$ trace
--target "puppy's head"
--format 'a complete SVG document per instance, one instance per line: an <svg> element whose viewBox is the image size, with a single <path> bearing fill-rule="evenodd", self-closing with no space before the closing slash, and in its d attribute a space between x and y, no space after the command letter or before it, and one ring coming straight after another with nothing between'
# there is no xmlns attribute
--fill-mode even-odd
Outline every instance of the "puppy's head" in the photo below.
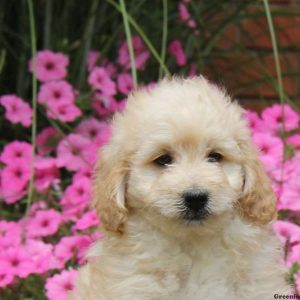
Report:
<svg viewBox="0 0 300 300"><path fill-rule="evenodd" d="M127 108L124 113L116 116L113 125L113 133L110 143L102 148L96 171L94 204L100 215L103 224L106 230L122 232L129 213L148 214L156 214L166 219L181 222L183 227L189 223L203 223L208 219L217 219L220 215L238 213L249 221L261 224L269 223L275 217L275 200L267 177L259 161L251 142L250 135L245 122L242 117L242 109L221 90L201 77L186 80L176 79L162 81L156 88L137 92L129 97Z"/></svg>

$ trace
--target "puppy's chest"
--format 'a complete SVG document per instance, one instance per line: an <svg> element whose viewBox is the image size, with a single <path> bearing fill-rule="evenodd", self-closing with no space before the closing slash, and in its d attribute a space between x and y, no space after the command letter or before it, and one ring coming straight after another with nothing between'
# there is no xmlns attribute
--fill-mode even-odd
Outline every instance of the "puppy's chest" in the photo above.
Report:
<svg viewBox="0 0 300 300"><path fill-rule="evenodd" d="M212 249L195 248L195 249L184 250L171 252L168 257L166 256L164 260L160 262L160 266L157 265L154 272L154 278L161 287L161 291L164 295L169 294L170 299L178 300L185 299L191 300L202 299L223 299L224 295L232 295L233 300L239 282L240 283L246 275L244 266L235 259L234 254L227 250L221 251L215 251Z"/></svg>
<svg viewBox="0 0 300 300"><path fill-rule="evenodd" d="M245 276L245 274L242 267L238 265L228 257L219 257L212 252L209 255L193 257L191 268L186 272L187 274L182 283L174 299L183 299L184 297L189 300L204 299L223 299L224 295L231 296L230 298L233 299L238 285L238 281Z"/></svg>

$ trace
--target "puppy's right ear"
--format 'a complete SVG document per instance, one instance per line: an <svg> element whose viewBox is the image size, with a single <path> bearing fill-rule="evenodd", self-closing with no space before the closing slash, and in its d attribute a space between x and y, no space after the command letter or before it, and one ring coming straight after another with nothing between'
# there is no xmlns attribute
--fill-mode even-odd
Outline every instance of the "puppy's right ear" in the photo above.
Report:
<svg viewBox="0 0 300 300"><path fill-rule="evenodd" d="M97 162L93 186L93 205L97 212L105 229L105 230L114 232L123 233L125 223L127 219L127 210L125 206L126 175L128 170L128 165L122 157L122 150L118 152L114 144L107 144L100 150L100 157Z"/></svg>

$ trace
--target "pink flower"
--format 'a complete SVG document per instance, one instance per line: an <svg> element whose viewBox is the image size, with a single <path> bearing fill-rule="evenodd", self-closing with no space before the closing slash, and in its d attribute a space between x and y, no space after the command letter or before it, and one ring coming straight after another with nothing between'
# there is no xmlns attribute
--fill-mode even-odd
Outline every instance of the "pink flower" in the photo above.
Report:
<svg viewBox="0 0 300 300"><path fill-rule="evenodd" d="M23 162L30 163L32 160L32 145L26 142L18 141L17 140L10 143L6 144L2 153L0 157L0 161L8 165L21 163Z"/></svg>
<svg viewBox="0 0 300 300"><path fill-rule="evenodd" d="M91 72L93 68L94 68L96 64L99 60L101 55L99 51L96 51L92 50L88 52L87 61L87 63L88 71Z"/></svg>
<svg viewBox="0 0 300 300"><path fill-rule="evenodd" d="M65 78L67 74L67 67L69 63L69 58L61 53L55 53L49 50L42 50L44 51L39 51L37 55L29 63L29 67L30 71L35 73L37 79L43 82L53 80L57 80Z"/></svg>
<svg viewBox="0 0 300 300"><path fill-rule="evenodd" d="M113 63L109 61L106 58L103 62L103 66L105 67L107 74L111 77L116 77L118 71L117 70L117 66Z"/></svg>
<svg viewBox="0 0 300 300"><path fill-rule="evenodd" d="M181 42L179 40L175 40L169 45L168 49L171 55L172 55L175 57L177 65L180 66L182 66L186 64L186 59L182 46Z"/></svg>
<svg viewBox="0 0 300 300"><path fill-rule="evenodd" d="M79 236L68 236L66 237L62 237L55 247L55 255L58 259L64 263L76 256L78 252L77 250L78 246Z"/></svg>
<svg viewBox="0 0 300 300"><path fill-rule="evenodd" d="M85 137L78 134L71 134L63 139L59 144L57 148L57 163L58 167L65 167L71 171L77 171L80 169L90 165L93 163L90 159L90 153L91 141Z"/></svg>
<svg viewBox="0 0 300 300"><path fill-rule="evenodd" d="M127 99L123 100L117 103L118 106L117 109L118 112L123 112L125 109L127 104L127 100L125 100Z"/></svg>
<svg viewBox="0 0 300 300"><path fill-rule="evenodd" d="M92 99L92 103L91 105L96 111L100 116L104 116L109 115L117 111L118 109L118 104L115 99L111 97L107 97L98 92L95 92Z"/></svg>
<svg viewBox="0 0 300 300"><path fill-rule="evenodd" d="M184 3L180 3L179 6L180 20L184 22L188 20L189 20L190 16L190 13L189 13L187 8L185 4Z"/></svg>
<svg viewBox="0 0 300 300"><path fill-rule="evenodd" d="M3 187L8 189L13 188L16 186L20 188L20 187L23 188L26 184L27 182L30 178L30 169L27 162L23 161L19 161L14 164L7 165L2 171L1 175L2 183Z"/></svg>
<svg viewBox="0 0 300 300"><path fill-rule="evenodd" d="M26 277L34 271L34 265L29 254L21 247L12 247L5 250L3 250L0 254L0 263L1 269L6 271L6 274L17 276L24 278Z"/></svg>
<svg viewBox="0 0 300 300"><path fill-rule="evenodd" d="M290 243L299 242L300 240L300 228L299 226L294 224L287 221L281 221L279 220L275 222L272 227L277 236L284 245L288 240Z"/></svg>
<svg viewBox="0 0 300 300"><path fill-rule="evenodd" d="M189 21L188 19L187 26L191 28L196 28L197 25L194 19L190 19ZM196 34L199 32L197 31L194 33Z"/></svg>
<svg viewBox="0 0 300 300"><path fill-rule="evenodd" d="M279 182L282 181L288 184L290 182L296 177L300 175L300 166L299 162L296 157L294 157L292 158L284 161L284 163L280 165L278 169L273 170L271 174L274 179Z"/></svg>
<svg viewBox="0 0 300 300"><path fill-rule="evenodd" d="M38 211L35 215L35 216L30 219L27 226L27 233L29 237L39 237L52 235L56 233L62 221L62 218L60 213L53 209L49 209L49 210Z"/></svg>
<svg viewBox="0 0 300 300"><path fill-rule="evenodd" d="M27 184L30 178L31 172L28 162L21 161L15 164L7 165L9 166L4 167L1 173L1 181L2 195L6 204L10 204L14 203L19 200L25 195L26 191Z"/></svg>
<svg viewBox="0 0 300 300"><path fill-rule="evenodd" d="M38 102L41 104L45 104L48 106L63 104L73 104L75 100L75 96L73 88L67 81L62 80L60 81L55 81L47 82L41 85L38 95Z"/></svg>
<svg viewBox="0 0 300 300"><path fill-rule="evenodd" d="M19 224L15 222L0 221L0 249L6 249L12 246L16 247L20 244L21 240L21 228Z"/></svg>
<svg viewBox="0 0 300 300"><path fill-rule="evenodd" d="M56 161L55 159L51 157L45 158L40 157L36 157L35 164L35 186L37 190L37 191L42 192L46 190L50 187L53 182L59 178L59 171L56 165Z"/></svg>
<svg viewBox="0 0 300 300"><path fill-rule="evenodd" d="M38 200L40 201L36 201L30 206L29 211L29 212L28 216L31 217L35 216L36 213L41 210L45 210L47 207L46 202L43 200ZM26 223L26 220L25 221Z"/></svg>
<svg viewBox="0 0 300 300"><path fill-rule="evenodd" d="M91 197L91 180L85 177L82 177L75 181L70 185L66 188L65 194L63 199L61 201L62 204L72 204L76 205L82 203L87 203L90 201Z"/></svg>
<svg viewBox="0 0 300 300"><path fill-rule="evenodd" d="M44 155L46 155L53 151L57 145L60 138L60 135L55 128L50 127L46 127L37 135L36 140L37 147L39 154Z"/></svg>
<svg viewBox="0 0 300 300"><path fill-rule="evenodd" d="M274 104L274 105L265 109L262 113L262 118L264 121L272 131L277 131L282 130L291 131L291 130L299 128L299 115L287 104L282 105L280 104Z"/></svg>
<svg viewBox="0 0 300 300"><path fill-rule="evenodd" d="M25 187L23 188L15 187L15 189L4 189L2 186L1 188L1 198L3 198L5 203L8 204L13 204L20 200L21 199L26 195L26 191Z"/></svg>
<svg viewBox="0 0 300 300"><path fill-rule="evenodd" d="M150 52L147 50L144 51L136 56L135 59L135 65L138 70L143 70L145 68L146 64L150 57ZM129 69L129 68L130 67L126 68Z"/></svg>
<svg viewBox="0 0 300 300"><path fill-rule="evenodd" d="M293 135L287 138L287 140L286 140L288 144L292 145L294 148L299 149L300 149L300 134L296 134L294 135Z"/></svg>
<svg viewBox="0 0 300 300"><path fill-rule="evenodd" d="M34 265L34 273L42 274L52 269L60 268L63 266L62 265L57 259L54 255L53 250L53 245L51 244L47 244L41 241L37 240L30 239L26 241L25 248L26 251L30 256Z"/></svg>
<svg viewBox="0 0 300 300"><path fill-rule="evenodd" d="M83 259L86 252L88 248L92 242L92 240L90 237L82 235L82 236L77 235L79 236L73 236L63 237L56 246L55 249L55 254L58 259L65 263L69 260L75 257L78 257L79 261L83 262Z"/></svg>
<svg viewBox="0 0 300 300"><path fill-rule="evenodd" d="M295 244L297 245L292 246L289 252L286 260L286 264L289 269L294 263L299 263L300 261L300 244Z"/></svg>
<svg viewBox="0 0 300 300"><path fill-rule="evenodd" d="M180 3L179 6L179 11L180 19L181 21L186 23L190 28L194 28L196 27L196 23L194 19L191 19L190 14L186 6L186 4L182 3Z"/></svg>
<svg viewBox="0 0 300 300"><path fill-rule="evenodd" d="M93 87L101 91L102 94L108 97L116 94L116 87L115 83L111 80L105 68L101 67L95 67L90 74L88 78L88 83Z"/></svg>
<svg viewBox="0 0 300 300"><path fill-rule="evenodd" d="M256 145L260 151L260 157L265 166L267 170L271 170L275 168L281 163L283 156L283 144L280 138L276 137L273 136L267 133L255 133L253 136L253 140Z"/></svg>
<svg viewBox="0 0 300 300"><path fill-rule="evenodd" d="M281 194L280 200L278 203L278 207L279 209L283 209L295 211L300 211L300 179L300 171L298 175L299 176L296 176L284 184L284 188Z"/></svg>
<svg viewBox="0 0 300 300"><path fill-rule="evenodd" d="M85 230L90 228L99 224L99 219L95 211L94 210L86 213L79 219L73 227L74 230Z"/></svg>
<svg viewBox="0 0 300 300"><path fill-rule="evenodd" d="M133 81L131 75L127 73L122 73L118 75L117 80L118 87L119 91L126 95L130 93L133 89Z"/></svg>
<svg viewBox="0 0 300 300"><path fill-rule="evenodd" d="M82 178L86 178L90 180L92 179L92 176L93 172L92 167L85 167L87 168L83 168L78 171L73 177L73 182L75 182L80 179Z"/></svg>
<svg viewBox="0 0 300 300"><path fill-rule="evenodd" d="M259 132L263 132L267 131L266 125L261 119L256 112L253 112L249 110L247 110L244 112L244 116L246 117L248 123L248 127L250 128L253 133Z"/></svg>
<svg viewBox="0 0 300 300"><path fill-rule="evenodd" d="M70 269L69 270L65 270L60 273L48 278L46 282L45 289L46 287L46 294L49 300L67 300L70 292L74 290L74 286L77 274L77 271Z"/></svg>
<svg viewBox="0 0 300 300"><path fill-rule="evenodd" d="M40 104L45 104L47 109L47 116L53 119L57 119L63 122L71 122L81 115L81 111L75 104L75 94L72 86L68 82L64 81L54 81L52 82L48 82L43 84L40 89L38 96L38 100Z"/></svg>
<svg viewBox="0 0 300 300"><path fill-rule="evenodd" d="M74 121L77 117L81 116L82 114L81 110L75 105L73 104L60 104L58 105L53 105L47 109L47 116L50 118L59 120L63 122L70 122Z"/></svg>
<svg viewBox="0 0 300 300"><path fill-rule="evenodd" d="M110 128L107 123L96 120L98 119L93 118L89 118L81 122L77 127L75 131L77 133L78 133L83 136L90 139L90 140L95 142L100 146L107 142L110 136Z"/></svg>
<svg viewBox="0 0 300 300"><path fill-rule="evenodd" d="M7 275L6 270L1 270L0 268L0 287L5 287L13 283L14 279L14 276L10 274L8 274Z"/></svg>
<svg viewBox="0 0 300 300"><path fill-rule="evenodd" d="M133 47L135 55L135 67L139 70L140 70L144 69L148 60L150 56L150 52L146 48L141 39L139 36L136 35L132 37L132 39ZM126 69L130 69L131 66L130 61L128 46L126 41L124 41L121 46L119 50L118 57L118 63Z"/></svg>
<svg viewBox="0 0 300 300"><path fill-rule="evenodd" d="M6 109L5 118L14 124L21 123L24 127L28 127L30 126L32 122L31 117L32 119L32 110L28 103L25 102L20 98L14 95L5 95L0 98L0 104Z"/></svg>
<svg viewBox="0 0 300 300"><path fill-rule="evenodd" d="M66 216L67 214L68 216L67 212L70 208L72 210L74 209L80 212L86 208L90 202L91 198L91 180L85 177L81 177L66 188L63 198L61 200L61 204L64 210Z"/></svg>
<svg viewBox="0 0 300 300"><path fill-rule="evenodd" d="M0 168L0 199L3 199L4 198L3 193L2 178L2 171Z"/></svg>

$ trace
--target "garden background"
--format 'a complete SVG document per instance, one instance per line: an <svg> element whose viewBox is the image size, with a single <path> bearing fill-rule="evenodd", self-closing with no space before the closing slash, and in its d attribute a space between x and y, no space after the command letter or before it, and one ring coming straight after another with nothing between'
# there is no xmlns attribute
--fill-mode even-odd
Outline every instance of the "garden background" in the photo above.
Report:
<svg viewBox="0 0 300 300"><path fill-rule="evenodd" d="M300 169L299 99L300 85L300 0L260 0L256 1L212 0L129 0L89 0L85 1L33 0L0 0L0 269L0 299L10 299L67 299L67 292L73 289L77 266L84 263L84 253L90 244L102 235L96 229L101 221L89 206L91 195L91 175L98 148L108 141L110 133L109 121L115 112L123 110L126 105L126 96L136 86L152 86L161 78L175 74L185 76L203 75L227 88L228 92L244 106L254 140L261 152L261 158L268 173L272 179L274 190L278 198L279 220L273 226L286 251L281 261L288 266L287 280L293 284L296 292L300 291Z"/></svg>

